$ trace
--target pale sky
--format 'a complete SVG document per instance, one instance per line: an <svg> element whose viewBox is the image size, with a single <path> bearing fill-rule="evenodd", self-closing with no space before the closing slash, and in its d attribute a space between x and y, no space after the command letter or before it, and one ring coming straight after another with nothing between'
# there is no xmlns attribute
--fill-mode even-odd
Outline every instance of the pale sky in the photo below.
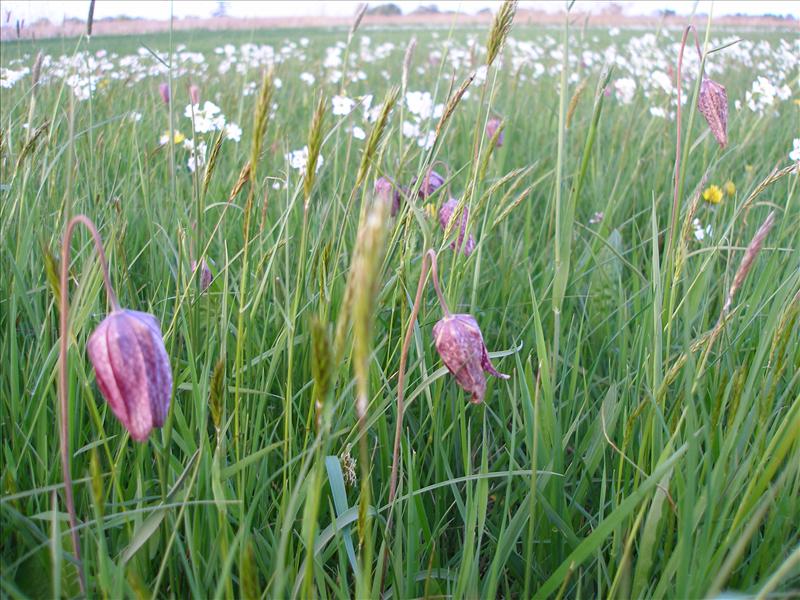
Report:
<svg viewBox="0 0 800 600"><path fill-rule="evenodd" d="M353 14L361 2L348 0L322 1L274 0L270 1L232 0L227 3L227 14L238 17L345 16ZM85 19L88 12L89 0L1 0L3 23L24 19L28 24L44 17L57 24L69 17ZM132 1L112 0L96 0L95 19L120 16L169 19L171 2L164 0ZM800 18L800 0L717 0L713 5L713 14L722 15L738 13L753 14L773 13L778 14L793 13ZM421 1L393 0L407 13L424 4L435 4L442 10L457 10L472 14L483 8L496 8L501 2L481 0L425 0ZM669 8L680 14L690 14L695 2L688 0L671 1L644 0L616 2L624 6L626 14L650 14L657 10ZM174 0L173 9L175 17L210 16L219 2L204 0ZM522 0L519 8L528 8L560 10L565 5L562 1ZM610 2L584 0L575 4L578 9L600 10ZM707 13L712 5L711 1L699 1L698 12ZM369 5L385 4L387 1L375 1Z"/></svg>

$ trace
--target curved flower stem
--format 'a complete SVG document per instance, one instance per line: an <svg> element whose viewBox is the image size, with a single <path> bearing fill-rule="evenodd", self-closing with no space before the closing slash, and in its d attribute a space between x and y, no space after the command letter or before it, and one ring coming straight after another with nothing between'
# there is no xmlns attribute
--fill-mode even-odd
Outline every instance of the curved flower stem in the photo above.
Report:
<svg viewBox="0 0 800 600"><path fill-rule="evenodd" d="M433 249L429 249L425 257L430 257L434 288L436 292L441 306L446 317L452 317L443 295L440 288L437 266L437 259L436 254Z"/></svg>
<svg viewBox="0 0 800 600"><path fill-rule="evenodd" d="M68 222L63 240L60 280L60 342L59 365L59 384L58 391L61 417L60 430L60 444L67 510L69 515L72 543L78 567L79 581L82 595L86 596L86 583L81 556L71 474L70 469L68 434L69 429L68 414L68 316L69 307L68 296L68 273L70 258L70 246L72 234L76 225L83 224L91 233L101 264L108 299L114 311L121 309L111 284L106 257L100 236L93 222L83 214L74 217Z"/></svg>
<svg viewBox="0 0 800 600"><path fill-rule="evenodd" d="M429 268L433 271L433 282L441 305L447 317L451 316L439 286L437 267L436 254L433 249L429 249L424 255L414 303L401 350L400 365L398 374L397 401L397 416L393 449L389 497L388 504L392 504L396 496L400 441L402 433L402 425L404 413L404 407L405 378L408 352L412 338L414 325L417 319L426 280ZM391 512L389 518L391 521Z"/></svg>

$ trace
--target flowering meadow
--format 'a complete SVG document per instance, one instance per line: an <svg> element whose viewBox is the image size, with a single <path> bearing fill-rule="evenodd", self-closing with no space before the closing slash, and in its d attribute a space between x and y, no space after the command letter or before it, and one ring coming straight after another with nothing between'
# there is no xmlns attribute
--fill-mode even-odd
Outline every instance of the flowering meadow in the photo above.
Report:
<svg viewBox="0 0 800 600"><path fill-rule="evenodd" d="M353 20L353 27L160 34L2 43L0 61L0 597L215 598L353 597L656 598L788 597L800 592L800 42L797 31L720 30L709 17L687 17L686 28L603 29L567 12L561 29L515 21L515 3L505 2L487 27L390 28Z"/></svg>

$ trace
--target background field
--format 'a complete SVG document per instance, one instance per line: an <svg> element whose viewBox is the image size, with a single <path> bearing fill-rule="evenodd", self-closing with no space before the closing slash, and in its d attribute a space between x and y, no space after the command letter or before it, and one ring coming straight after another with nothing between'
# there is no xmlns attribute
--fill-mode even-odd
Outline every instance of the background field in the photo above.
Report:
<svg viewBox="0 0 800 600"><path fill-rule="evenodd" d="M699 65L691 37L684 60L683 159L676 242L669 244L676 137L674 75L682 31L658 29L611 31L570 25L565 59L563 28L514 27L499 59L485 72L487 28L396 29L361 27L348 43L347 29L214 32L3 43L0 159L0 384L2 596L75 596L78 590L60 469L56 391L59 312L54 278L67 214L85 213L97 223L110 258L112 279L122 306L155 314L161 325L175 380L168 425L140 445L130 440L101 397L85 352L87 338L109 309L88 232L79 229L72 246L69 440L85 569L91 595L147 597L351 597L384 592L395 597L714 597L724 590L789 595L800 591L800 212L797 172L789 155L800 132L799 40L795 32L710 30L707 49L742 40L707 57L706 73L728 88L730 145L721 150L692 106ZM398 498L388 505L400 354L425 249L436 248L445 296L452 310L474 314L505 381L490 377L485 404L471 405L435 352L431 330L442 315L431 285L427 285L409 352ZM385 250L366 309L345 295L363 213L373 203L372 182L382 174L407 187L434 162L448 183L427 200L411 192L396 218L387 217ZM191 83L242 131L241 140L224 139L205 191L203 167L192 173L184 144L158 144L169 128L213 148L216 133L192 133L192 119L184 116ZM361 103L348 115L334 114L336 94L378 107L393 86L402 87L404 55L411 36L417 39L408 74L362 185L355 185L368 136L375 125ZM252 196L249 183L228 203L250 151L262 71L274 65L272 104ZM476 249L469 257L454 252L433 214L450 195L468 205ZM355 404L361 317L374 316L368 358L367 461L361 460ZM324 94L322 162L306 202L302 176L286 155L307 145L318 100ZM772 210L776 221L723 320L720 313L749 242ZM426 148L448 94L476 69L480 72L432 147ZM337 324L346 323L343 354L321 361L312 341L315 321L334 338ZM203 293L189 265L204 247L214 279ZM317 428L313 401L322 369L334 381ZM503 118L505 142L493 152L482 130L492 114ZM700 193L713 184L725 189L718 205L705 201ZM38 50L47 55L35 90L30 73ZM172 80L171 105L163 102L157 86ZM369 502L368 520L358 519L359 499ZM696 21L703 46L707 24Z"/></svg>

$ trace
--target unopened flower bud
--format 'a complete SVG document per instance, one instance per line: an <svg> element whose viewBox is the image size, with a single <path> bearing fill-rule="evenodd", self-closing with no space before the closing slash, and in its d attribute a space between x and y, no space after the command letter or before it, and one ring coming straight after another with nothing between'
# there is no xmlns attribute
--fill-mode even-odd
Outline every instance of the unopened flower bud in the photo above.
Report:
<svg viewBox="0 0 800 600"><path fill-rule="evenodd" d="M89 338L87 351L95 370L98 387L115 415L136 441L145 441L154 427L160 427L164 424L169 406L172 388L171 370L158 322L151 314L126 309L114 311L105 318Z"/></svg>
<svg viewBox="0 0 800 600"><path fill-rule="evenodd" d="M465 237L468 219L468 209L465 205L461 216L459 232L457 241L451 243L451 247L457 251L462 250L465 256L469 256L474 249L475 245L474 237L470 234L465 241ZM458 200L452 198L442 205L439 211L439 219L440 225L443 231L447 231L447 228L453 218L454 212L458 206ZM455 224L451 226L455 229Z"/></svg>
<svg viewBox="0 0 800 600"><path fill-rule="evenodd" d="M213 277L212 273L205 259L202 259L200 266L201 270L200 277L200 282L201 290L204 291L211 285ZM191 264L192 273L197 269L197 261L193 260Z"/></svg>
<svg viewBox="0 0 800 600"><path fill-rule="evenodd" d="M709 125L711 131L720 146L724 148L727 144L727 122L728 108L727 95L725 87L708 78L704 78L701 84L698 101L698 109L705 118Z"/></svg>
<svg viewBox="0 0 800 600"><path fill-rule="evenodd" d="M423 178L420 186L418 194L421 199L424 199L438 190L444 183L444 178L431 168Z"/></svg>
<svg viewBox="0 0 800 600"><path fill-rule="evenodd" d="M388 178L384 177L379 177L375 183L374 190L377 197L391 205L391 215L392 217L396 216L399 211L401 198L400 192L394 186Z"/></svg>
<svg viewBox="0 0 800 600"><path fill-rule="evenodd" d="M200 100L200 91L198 86L194 84L189 86L189 92L191 103L195 105L199 104Z"/></svg>
<svg viewBox="0 0 800 600"><path fill-rule="evenodd" d="M159 93L162 99L165 104L169 104L170 98L170 88L168 83L164 82L159 85Z"/></svg>
<svg viewBox="0 0 800 600"><path fill-rule="evenodd" d="M492 364L479 327L474 318L468 314L445 315L432 329L436 348L446 367L464 390L471 393L471 402L477 404L482 402L485 394L486 386L484 371L503 379L509 379L508 375L498 372Z"/></svg>
<svg viewBox="0 0 800 600"><path fill-rule="evenodd" d="M493 117L488 120L486 127L486 134L487 138L491 141L494 137L498 130L502 124L502 120L498 117ZM498 135L495 145L497 147L502 147L504 140L504 131L501 130Z"/></svg>

